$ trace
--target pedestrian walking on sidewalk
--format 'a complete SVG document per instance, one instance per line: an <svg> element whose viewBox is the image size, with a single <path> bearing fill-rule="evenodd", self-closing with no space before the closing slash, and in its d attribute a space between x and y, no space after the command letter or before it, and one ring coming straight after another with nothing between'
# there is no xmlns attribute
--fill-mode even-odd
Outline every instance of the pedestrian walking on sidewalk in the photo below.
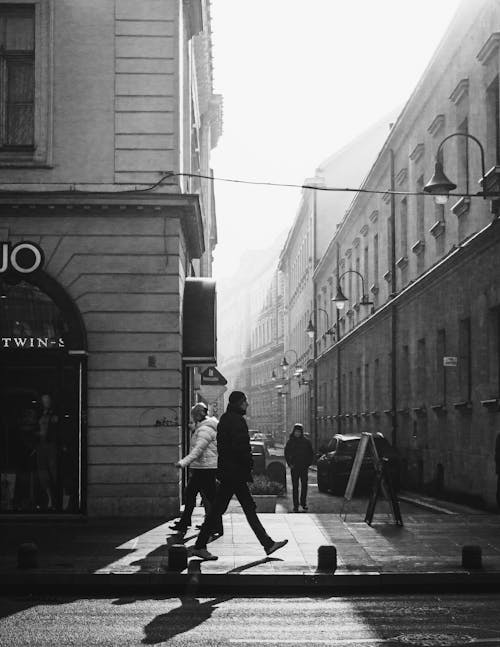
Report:
<svg viewBox="0 0 500 647"><path fill-rule="evenodd" d="M495 451L495 460L497 479L497 488L496 497L497 505L500 509L500 433L498 433L496 438Z"/></svg>
<svg viewBox="0 0 500 647"><path fill-rule="evenodd" d="M191 408L191 415L194 426L190 444L190 452L175 465L180 469L190 467L190 474L185 493L185 507L180 519L170 528L184 535L191 524L191 517L196 504L197 493L201 493L206 507L206 517L215 501L216 488L217 456L217 430L218 420L214 417L208 417L208 407L203 403L198 403ZM219 536L223 534L222 520L220 518L215 522L213 533Z"/></svg>
<svg viewBox="0 0 500 647"><path fill-rule="evenodd" d="M310 440L304 436L302 424L296 423L293 428L292 432L284 450L284 454L287 465L290 467L292 484L293 508L293 512L299 512L299 501L303 510L307 511L308 470L313 461L313 450ZM300 498L299 495L299 481L300 483Z"/></svg>
<svg viewBox="0 0 500 647"><path fill-rule="evenodd" d="M190 554L207 560L216 560L217 556L210 553L207 549L207 543L211 534L213 525L225 512L233 495L236 495L251 528L268 556L285 545L288 540L274 541L267 533L257 516L255 503L249 490L248 483L253 481L252 474L253 462L247 423L244 417L248 406L248 401L245 394L240 391L233 391L229 397L229 403L226 411L221 417L217 430L218 466L218 477L220 481L217 491L214 504L201 529L193 549L191 549Z"/></svg>

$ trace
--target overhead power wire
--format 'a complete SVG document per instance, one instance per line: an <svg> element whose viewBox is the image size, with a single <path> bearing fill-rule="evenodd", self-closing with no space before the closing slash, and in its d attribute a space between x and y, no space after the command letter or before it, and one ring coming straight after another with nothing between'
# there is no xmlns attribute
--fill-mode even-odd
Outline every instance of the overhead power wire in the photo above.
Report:
<svg viewBox="0 0 500 647"><path fill-rule="evenodd" d="M164 175L155 183L147 187L136 189L124 190L125 194L129 192L134 193L152 191L164 183L166 179L177 177L185 177L249 185L258 186L307 189L330 192L343 192L360 193L409 196L430 195L429 193L421 191L394 191L389 189L385 190L368 188L335 187L312 184L301 184L265 181L220 177L208 175L180 172L169 172ZM485 196L480 192L475 194L467 193L454 192L449 194L452 197L467 197L482 198ZM488 192L488 197L500 196L498 192Z"/></svg>

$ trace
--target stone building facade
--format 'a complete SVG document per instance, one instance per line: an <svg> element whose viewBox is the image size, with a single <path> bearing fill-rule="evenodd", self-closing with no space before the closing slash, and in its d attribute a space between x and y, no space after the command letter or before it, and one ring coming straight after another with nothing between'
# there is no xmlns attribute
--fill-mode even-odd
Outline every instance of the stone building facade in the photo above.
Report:
<svg viewBox="0 0 500 647"><path fill-rule="evenodd" d="M186 443L186 414L194 398L194 376L205 363L215 364L215 286L210 279L212 250L217 238L212 182L192 176L210 174L210 153L221 131L221 98L213 93L209 5L203 0L92 0L83 3L78 0L1 0L3 74L8 74L9 90L3 97L0 154L0 239L12 249L22 241L33 243L23 262L0 273L2 338L14 339L1 349L2 420L1 427L2 512L47 512L99 515L174 515L180 506L180 475L174 464ZM53 403L48 433L39 433L35 420L42 414L41 395L49 394ZM27 461L26 443L43 444L44 460ZM44 259L35 272L24 272L37 249ZM207 315L199 321L197 303Z"/></svg>
<svg viewBox="0 0 500 647"><path fill-rule="evenodd" d="M381 431L398 446L403 458L403 481L406 485L489 505L494 503L494 439L498 430L499 350L498 207L490 192L498 191L500 124L499 72L500 68L500 6L489 0L462 4L425 72L392 129L362 187L373 191L356 195L314 273L318 301L340 282L348 301L344 309L336 315L336 339L318 341L318 428L321 443L337 432ZM423 189L433 173L437 150L447 176L458 185L447 205L438 205ZM483 188L490 196L473 196ZM481 146L484 150L485 169L481 164Z"/></svg>

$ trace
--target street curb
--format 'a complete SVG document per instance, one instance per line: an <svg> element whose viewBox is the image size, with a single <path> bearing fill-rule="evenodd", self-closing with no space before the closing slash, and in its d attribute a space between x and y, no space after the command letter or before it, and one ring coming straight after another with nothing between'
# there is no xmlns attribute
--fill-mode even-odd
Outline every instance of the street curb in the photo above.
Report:
<svg viewBox="0 0 500 647"><path fill-rule="evenodd" d="M500 591L500 572L469 571L416 573L412 572L344 574L225 574L174 573L96 574L24 573L4 574L0 586L0 595L56 594L61 595L91 595L102 596L150 594L175 594L194 595L224 592L239 595L267 595L275 593L287 593L297 595L309 593L320 593L339 594L405 592L409 593L426 592L447 592L462 593L474 591L480 592Z"/></svg>

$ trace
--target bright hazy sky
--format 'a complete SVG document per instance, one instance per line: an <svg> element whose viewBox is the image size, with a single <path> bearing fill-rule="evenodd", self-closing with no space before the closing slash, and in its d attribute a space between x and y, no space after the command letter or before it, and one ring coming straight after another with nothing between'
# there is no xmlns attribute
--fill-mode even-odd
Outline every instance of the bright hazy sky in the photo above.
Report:
<svg viewBox="0 0 500 647"><path fill-rule="evenodd" d="M322 161L408 99L437 46L459 4L457 0L211 0L214 51L214 90L223 95L223 134L212 156L212 166L216 177L295 183L300 184L313 174ZM218 278L230 276L246 249L265 248L293 223L300 196L300 189L248 186L216 181L215 188L219 242L215 251L214 276Z"/></svg>

